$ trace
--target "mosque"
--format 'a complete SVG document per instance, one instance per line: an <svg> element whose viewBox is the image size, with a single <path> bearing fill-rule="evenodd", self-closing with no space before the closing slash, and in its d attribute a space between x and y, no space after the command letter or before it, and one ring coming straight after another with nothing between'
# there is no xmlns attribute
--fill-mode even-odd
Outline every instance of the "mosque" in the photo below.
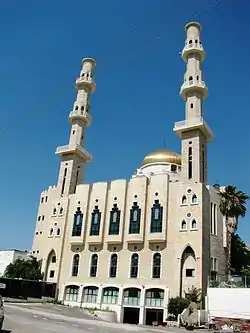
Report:
<svg viewBox="0 0 250 333"><path fill-rule="evenodd" d="M57 148L56 153L60 158L60 167L57 185L51 186L41 193L32 251L35 256L42 261L42 267L45 281L58 283L58 299L68 305L88 308L107 309L114 312L118 322L130 322L142 324L151 324L156 318L164 322L168 316L168 297L184 296L185 291L194 286L206 292L208 277L226 273L226 231L224 219L219 210L219 196L215 188L208 185L207 150L207 143L213 139L212 131L204 120L203 103L209 92L203 77L202 65L205 55L201 38L201 25L195 21L185 25L186 39L182 54L186 67L183 84L180 89L180 95L185 102L185 119L174 124L173 130L181 140L181 154L165 149L149 153L130 180L119 179L109 182L83 183L83 177L85 164L91 162L92 155L83 148L86 129L91 123L90 97L97 87L94 78L96 63L91 57L83 59L80 75L76 80L77 96L69 116L71 127L68 144Z"/></svg>

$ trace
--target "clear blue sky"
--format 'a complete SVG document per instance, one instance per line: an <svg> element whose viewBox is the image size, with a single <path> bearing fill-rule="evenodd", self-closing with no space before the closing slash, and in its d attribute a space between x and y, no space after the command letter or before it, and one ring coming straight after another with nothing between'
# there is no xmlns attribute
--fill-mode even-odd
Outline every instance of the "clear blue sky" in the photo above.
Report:
<svg viewBox="0 0 250 333"><path fill-rule="evenodd" d="M54 154L56 146L67 144L69 131L68 116L75 98L74 81L79 72L82 57L91 56L97 58L97 68L96 72L97 90L92 99L93 124L87 130L86 147L93 155L93 163L86 168L86 182L130 177L147 153L163 147L164 139L168 148L180 152L180 141L172 130L174 122L184 119L184 104L178 94L185 68L179 54L183 46L185 37L183 25L192 18L195 10L202 10L197 19L203 24L203 42L208 55L204 65L204 76L209 88L209 97L205 104L205 117L215 135L215 141L209 145L209 183L233 184L250 194L250 180L249 171L250 159L249 148L250 138L249 79L250 75L249 46L250 21L249 16L250 4L245 0L187 0L170 0L105 0L87 1L45 0L41 1L25 0L0 1L0 64L1 69L0 88L0 128L1 156L0 171L1 179L0 194L1 248L12 248L29 249L32 241L40 192L52 184L56 184L59 160ZM240 235L250 243L250 219L248 214L240 223Z"/></svg>

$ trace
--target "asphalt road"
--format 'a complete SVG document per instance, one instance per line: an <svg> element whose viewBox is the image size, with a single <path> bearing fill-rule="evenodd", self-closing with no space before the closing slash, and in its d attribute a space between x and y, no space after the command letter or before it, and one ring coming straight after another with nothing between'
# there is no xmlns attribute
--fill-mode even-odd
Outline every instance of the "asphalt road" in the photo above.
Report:
<svg viewBox="0 0 250 333"><path fill-rule="evenodd" d="M2 333L48 333L52 332L65 333L116 333L133 333L137 332L146 333L183 333L188 332L184 329L176 328L162 328L158 327L156 328L141 326L105 322L98 319L89 314L86 310L77 308L69 308L52 304L38 305L32 304L28 305L20 304L14 304L4 303L5 319ZM209 333L205 330L201 331L196 330L195 333Z"/></svg>
<svg viewBox="0 0 250 333"><path fill-rule="evenodd" d="M35 333L50 332L69 333L67 332L76 333L117 333L118 328L119 326L119 331L129 332L133 333L144 330L141 328L134 326L127 325L113 324L91 319L81 319L57 314L44 311L35 311L26 307L18 306L5 305L5 319L2 333Z"/></svg>

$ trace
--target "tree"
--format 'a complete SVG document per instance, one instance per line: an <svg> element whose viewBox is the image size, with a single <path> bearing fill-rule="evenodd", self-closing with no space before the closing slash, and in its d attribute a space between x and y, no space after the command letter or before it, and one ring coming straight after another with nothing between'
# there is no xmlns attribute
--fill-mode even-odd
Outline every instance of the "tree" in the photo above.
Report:
<svg viewBox="0 0 250 333"><path fill-rule="evenodd" d="M242 240L238 234L234 234L232 235L231 244L231 269L233 270L234 274L239 274L250 275L250 251L246 246L245 242Z"/></svg>
<svg viewBox="0 0 250 333"><path fill-rule="evenodd" d="M179 314L181 314L184 309L188 307L190 303L189 300L186 299L178 296L179 297L171 297L169 300L168 307L168 311L169 315L173 315L175 319L176 320Z"/></svg>
<svg viewBox="0 0 250 333"><path fill-rule="evenodd" d="M190 302L200 303L202 300L202 296L203 296L202 292L200 288L197 288L193 286L190 289L189 287L186 293L185 291L185 299L186 299Z"/></svg>
<svg viewBox="0 0 250 333"><path fill-rule="evenodd" d="M43 279L43 275L41 272L41 262L37 260L38 259L32 256L27 259L17 259L12 263L10 263L7 267L5 271L5 277L10 278L18 278L30 280L41 280Z"/></svg>
<svg viewBox="0 0 250 333"><path fill-rule="evenodd" d="M238 222L238 217L244 217L246 213L246 201L250 198L247 194L239 190L235 186L229 185L224 188L223 190L219 190L220 199L220 203L219 207L222 214L226 218L227 238L227 268L228 274L230 274L231 264L231 246L232 236L237 228Z"/></svg>

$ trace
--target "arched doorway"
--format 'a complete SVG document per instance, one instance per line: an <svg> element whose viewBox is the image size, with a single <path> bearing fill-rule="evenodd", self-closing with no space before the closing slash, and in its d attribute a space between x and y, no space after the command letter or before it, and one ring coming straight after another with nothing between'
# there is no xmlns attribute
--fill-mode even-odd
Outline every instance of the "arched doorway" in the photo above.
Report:
<svg viewBox="0 0 250 333"><path fill-rule="evenodd" d="M126 288L125 290L124 288L123 299L123 323L135 324L139 324L140 306L141 290L137 288Z"/></svg>
<svg viewBox="0 0 250 333"><path fill-rule="evenodd" d="M180 278L180 296L183 296L185 291L186 291L194 285L195 285L197 270L197 266L195 253L191 246L189 244L184 250L181 257Z"/></svg>
<svg viewBox="0 0 250 333"><path fill-rule="evenodd" d="M154 288L146 290L145 298L146 302L145 301L146 313L146 325L152 325L154 321L155 322L164 322L163 318L164 294L164 290L159 288Z"/></svg>
<svg viewBox="0 0 250 333"><path fill-rule="evenodd" d="M57 260L56 253L54 249L52 249L49 253L47 257L46 263L45 265L44 276L44 280L47 281L52 281L54 282L56 278L56 264Z"/></svg>

